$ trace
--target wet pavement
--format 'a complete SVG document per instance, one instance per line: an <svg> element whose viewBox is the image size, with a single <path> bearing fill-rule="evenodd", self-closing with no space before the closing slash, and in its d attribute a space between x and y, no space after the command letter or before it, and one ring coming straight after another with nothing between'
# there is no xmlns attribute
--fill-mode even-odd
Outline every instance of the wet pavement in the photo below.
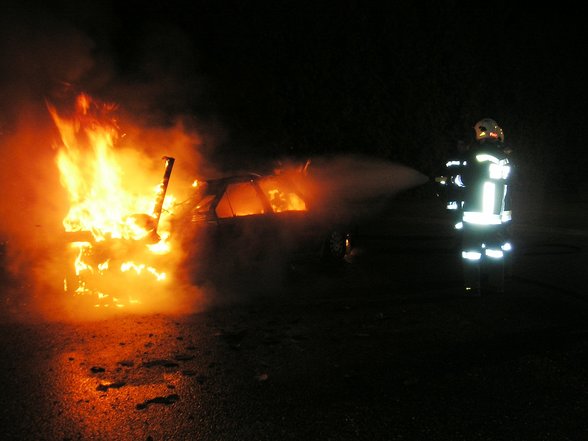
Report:
<svg viewBox="0 0 588 441"><path fill-rule="evenodd" d="M465 297L460 290L459 258L454 251L454 236L435 200L391 200L388 209L360 226L356 253L345 266L318 268L312 262L300 265L281 287L266 291L255 284L241 286L229 302L196 314L123 316L87 323L0 323L0 424L3 440L503 440L588 440L588 294L585 289L588 233L582 224L583 204L570 221L563 206L549 219L539 219L531 207L515 219L515 256L512 275L503 294L489 294L474 298Z"/></svg>

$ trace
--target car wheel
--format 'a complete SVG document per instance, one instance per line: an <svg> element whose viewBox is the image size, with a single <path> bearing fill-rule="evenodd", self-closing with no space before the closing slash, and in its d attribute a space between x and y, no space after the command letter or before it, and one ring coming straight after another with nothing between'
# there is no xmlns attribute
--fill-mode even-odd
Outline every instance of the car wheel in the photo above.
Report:
<svg viewBox="0 0 588 441"><path fill-rule="evenodd" d="M324 257L335 260L340 260L344 258L347 252L347 235L339 231L332 231L326 240L324 250Z"/></svg>

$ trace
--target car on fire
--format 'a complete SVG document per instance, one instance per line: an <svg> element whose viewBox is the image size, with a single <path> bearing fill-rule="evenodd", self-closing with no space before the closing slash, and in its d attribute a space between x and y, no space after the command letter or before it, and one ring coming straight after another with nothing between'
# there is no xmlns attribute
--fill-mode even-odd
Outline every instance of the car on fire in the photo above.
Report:
<svg viewBox="0 0 588 441"><path fill-rule="evenodd" d="M248 277L268 283L269 277L284 274L306 262L341 263L347 261L352 249L352 229L323 196L312 198L312 187L303 174L273 173L266 174L246 173L195 181L188 197L181 203L173 202L165 208L164 200L174 160L165 156L166 166L152 212L125 215L116 225L122 227L114 233L98 235L102 231L84 230L66 232L64 290L94 306L119 307L140 302L134 297L146 289L153 294L159 284L165 285L168 277L198 283L211 283L217 286L226 283L239 283Z"/></svg>
<svg viewBox="0 0 588 441"><path fill-rule="evenodd" d="M246 173L199 181L191 198L185 203L184 214L179 217L182 233L190 243L186 248L194 250L191 258L201 262L212 261L214 265L227 264L232 268L249 268L260 261L292 263L300 259L317 258L321 262L342 262L350 255L353 229L347 222L330 212L324 204L320 204L303 194L295 182L286 175L272 173L268 174Z"/></svg>

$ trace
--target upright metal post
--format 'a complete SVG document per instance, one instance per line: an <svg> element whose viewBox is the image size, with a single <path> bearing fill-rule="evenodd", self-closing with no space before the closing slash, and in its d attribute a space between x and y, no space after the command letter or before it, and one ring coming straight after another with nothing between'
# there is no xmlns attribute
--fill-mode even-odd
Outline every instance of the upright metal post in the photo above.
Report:
<svg viewBox="0 0 588 441"><path fill-rule="evenodd" d="M175 158L165 156L161 158L166 161L164 175L159 187L157 198L152 215L155 220L155 225L154 232L157 232L157 230L163 206L164 200L172 170L174 164Z"/></svg>

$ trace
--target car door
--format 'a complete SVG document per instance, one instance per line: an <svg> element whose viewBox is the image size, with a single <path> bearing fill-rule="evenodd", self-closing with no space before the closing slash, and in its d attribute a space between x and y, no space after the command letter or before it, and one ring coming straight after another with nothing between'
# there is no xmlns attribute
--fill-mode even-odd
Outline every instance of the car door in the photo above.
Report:
<svg viewBox="0 0 588 441"><path fill-rule="evenodd" d="M274 225L273 212L256 185L251 179L246 181L232 182L227 185L215 208L216 215L218 222L218 246L236 256L247 256L244 258L256 258L263 254L264 250L271 241L275 230Z"/></svg>

